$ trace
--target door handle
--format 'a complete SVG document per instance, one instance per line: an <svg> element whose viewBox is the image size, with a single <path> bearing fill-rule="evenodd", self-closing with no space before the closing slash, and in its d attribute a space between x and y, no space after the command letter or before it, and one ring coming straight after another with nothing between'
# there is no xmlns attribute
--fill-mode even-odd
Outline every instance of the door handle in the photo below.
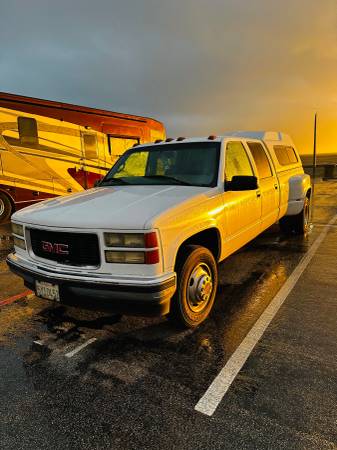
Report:
<svg viewBox="0 0 337 450"><path fill-rule="evenodd" d="M258 198L261 197L261 193L262 192L258 191L257 190L256 195Z"/></svg>
<svg viewBox="0 0 337 450"><path fill-rule="evenodd" d="M276 183L274 186L275 190L278 190L278 185Z"/></svg>

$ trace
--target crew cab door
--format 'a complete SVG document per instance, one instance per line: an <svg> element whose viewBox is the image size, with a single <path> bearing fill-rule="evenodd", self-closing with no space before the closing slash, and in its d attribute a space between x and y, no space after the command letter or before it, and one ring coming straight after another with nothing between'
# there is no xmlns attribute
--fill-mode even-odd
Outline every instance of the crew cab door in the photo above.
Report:
<svg viewBox="0 0 337 450"><path fill-rule="evenodd" d="M231 191L226 186L229 186L233 176L255 176L254 171L246 150L241 141L231 141L226 143L225 155L225 191L223 195L225 220L226 236L227 245L230 252L239 248L257 235L261 230L261 195L259 190Z"/></svg>
<svg viewBox="0 0 337 450"><path fill-rule="evenodd" d="M248 147L255 163L256 168L259 181L259 186L261 194L262 210L261 218L262 220L262 228L266 229L277 221L279 216L279 205L280 199L278 178L277 178L276 173L269 156L263 146L260 142L247 142Z"/></svg>

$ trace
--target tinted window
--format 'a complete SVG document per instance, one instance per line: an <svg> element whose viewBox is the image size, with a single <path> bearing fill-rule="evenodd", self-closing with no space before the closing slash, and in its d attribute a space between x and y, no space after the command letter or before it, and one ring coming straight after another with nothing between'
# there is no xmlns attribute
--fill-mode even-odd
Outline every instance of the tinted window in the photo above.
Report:
<svg viewBox="0 0 337 450"><path fill-rule="evenodd" d="M37 123L35 119L34 118L24 117L18 117L17 122L18 120L18 126L19 136L21 144L34 145L38 145L38 134Z"/></svg>
<svg viewBox="0 0 337 450"><path fill-rule="evenodd" d="M272 172L268 158L262 144L253 142L249 142L248 145L254 159L257 169L259 178L266 178L272 176Z"/></svg>
<svg viewBox="0 0 337 450"><path fill-rule="evenodd" d="M249 159L245 150L241 142L228 142L226 149L225 176L225 180L228 182L232 180L233 176L250 176L254 175Z"/></svg>
<svg viewBox="0 0 337 450"><path fill-rule="evenodd" d="M274 145L274 150L279 163L282 165L288 165L296 163L298 160L295 152L293 148L289 146L276 145L275 147Z"/></svg>

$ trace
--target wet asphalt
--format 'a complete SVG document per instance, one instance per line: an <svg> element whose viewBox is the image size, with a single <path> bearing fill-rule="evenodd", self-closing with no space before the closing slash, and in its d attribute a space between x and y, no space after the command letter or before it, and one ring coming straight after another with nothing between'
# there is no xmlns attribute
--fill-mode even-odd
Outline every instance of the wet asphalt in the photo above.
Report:
<svg viewBox="0 0 337 450"><path fill-rule="evenodd" d="M33 295L0 308L0 449L242 449L337 449L337 294L337 227L332 227L316 254L257 345L212 417L206 416L194 410L195 405L303 257L329 220L337 213L337 183L325 182L316 184L316 190L312 230L306 238L283 236L276 225L221 264L219 289L215 308L210 318L196 330L178 330L162 318L119 317L60 307ZM26 290L20 279L8 272L4 259L11 246L9 224L0 227L0 301ZM71 352L90 340L89 345L69 358Z"/></svg>

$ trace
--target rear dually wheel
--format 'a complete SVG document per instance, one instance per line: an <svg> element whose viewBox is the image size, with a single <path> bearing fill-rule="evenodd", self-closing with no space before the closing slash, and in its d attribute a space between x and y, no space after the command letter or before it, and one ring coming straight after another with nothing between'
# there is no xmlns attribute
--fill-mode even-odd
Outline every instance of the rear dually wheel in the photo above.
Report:
<svg viewBox="0 0 337 450"><path fill-rule="evenodd" d="M307 196L304 201L304 205L302 210L299 214L292 216L285 216L279 220L279 224L282 231L287 234L295 234L302 235L306 234L309 230L310 222L310 200Z"/></svg>

